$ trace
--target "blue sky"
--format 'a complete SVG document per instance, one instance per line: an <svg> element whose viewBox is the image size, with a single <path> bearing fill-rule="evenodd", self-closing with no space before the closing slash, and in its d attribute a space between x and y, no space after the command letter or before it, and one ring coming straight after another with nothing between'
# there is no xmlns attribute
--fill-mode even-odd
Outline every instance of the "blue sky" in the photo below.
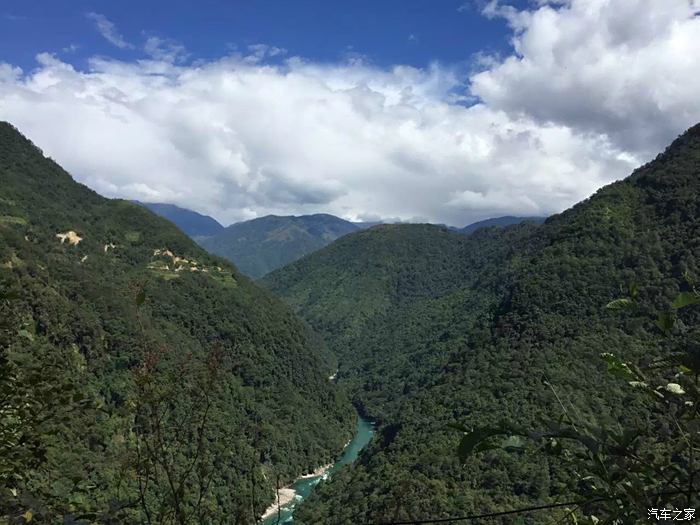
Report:
<svg viewBox="0 0 700 525"><path fill-rule="evenodd" d="M546 215L562 211L650 159L688 127L700 121L700 0L480 0L230 1L57 1L4 0L0 6L0 119L10 121L80 181L106 196L171 203L211 215L226 224L268 214L330 213L352 220L394 220L439 222L460 226L485 218L506 215Z"/></svg>
<svg viewBox="0 0 700 525"><path fill-rule="evenodd" d="M35 54L45 51L55 52L78 67L85 67L85 59L96 54L103 54L129 60L141 57L139 46L148 36L171 39L186 47L191 59L212 59L231 51L260 43L285 49L290 54L313 60L332 62L341 60L351 53L357 53L380 66L405 64L422 67L434 61L453 63L468 62L473 53L486 51L504 53L510 48L506 20L483 17L476 0L362 0L346 1L308 0L287 1L281 0L231 1L214 0L178 1L58 1L4 0L0 20L0 45L5 59L24 68L33 68ZM111 22L128 46L118 49L99 34L90 13L99 13Z"/></svg>

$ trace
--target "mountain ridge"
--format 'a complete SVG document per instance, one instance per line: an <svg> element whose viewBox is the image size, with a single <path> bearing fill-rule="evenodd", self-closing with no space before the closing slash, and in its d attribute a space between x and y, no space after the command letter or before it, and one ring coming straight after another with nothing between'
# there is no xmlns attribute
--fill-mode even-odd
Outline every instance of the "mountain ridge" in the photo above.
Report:
<svg viewBox="0 0 700 525"><path fill-rule="evenodd" d="M316 214L297 216L281 216L271 215L233 224L214 237L204 239L200 242L204 248L233 262L245 273L253 278L257 278L271 271L308 254L342 236L359 228L350 222L328 214Z"/></svg>
<svg viewBox="0 0 700 525"><path fill-rule="evenodd" d="M350 222L328 213L297 215L278 215L272 214L245 221L237 222L225 227L210 217L173 204L133 201L170 221L210 252L223 257L240 267L246 274L255 279L275 270L323 247L346 234L384 224L392 224L379 221L369 222ZM527 217L504 216L485 219L460 228L440 225L467 235L480 228L493 226L498 227L530 221L538 224L544 222L545 217Z"/></svg>
<svg viewBox="0 0 700 525"><path fill-rule="evenodd" d="M547 217L535 216L525 216L521 217L517 216L502 216L498 217L489 218L472 223L462 228L456 230L463 234L470 234L481 228L494 226L499 227L507 226L521 223L522 222L531 222L537 224L541 224L545 221Z"/></svg>
<svg viewBox="0 0 700 525"><path fill-rule="evenodd" d="M172 222L186 234L197 241L198 238L209 237L221 232L225 227L211 217L173 204L149 202L133 201L137 204L146 208L160 216Z"/></svg>

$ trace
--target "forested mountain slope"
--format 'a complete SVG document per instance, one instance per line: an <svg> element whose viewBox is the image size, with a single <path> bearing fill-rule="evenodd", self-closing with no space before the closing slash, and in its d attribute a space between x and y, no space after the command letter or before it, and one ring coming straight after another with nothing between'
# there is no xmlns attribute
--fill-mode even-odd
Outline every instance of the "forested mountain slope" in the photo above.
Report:
<svg viewBox="0 0 700 525"><path fill-rule="evenodd" d="M461 334L451 329L458 306L474 311L493 307L498 285L496 262L508 256L525 232L531 231L535 225L524 225L511 230L490 229L479 232L472 238L436 225L381 225L340 239L328 247L265 277L262 282L287 300L329 344L342 362L337 378L353 391L356 403L372 417L377 417L413 383L430 380L429 365L441 366L441 358L434 345L426 346L421 342L424 330L441 331L441 341L450 343L450 334L462 338ZM463 289L467 282L477 289L482 282L483 288L471 293L452 294ZM378 402L367 405L367 399L379 395ZM379 352L376 345L388 347ZM448 345L439 345L446 352ZM381 378L381 388L375 383Z"/></svg>
<svg viewBox="0 0 700 525"><path fill-rule="evenodd" d="M685 272L698 276L700 258L700 125L678 138L664 153L625 180L601 189L594 196L542 224L483 229L466 238L432 227L406 225L374 229L349 236L300 261L267 276L263 283L282 296L325 337L340 359L339 377L362 410L379 422L378 436L357 464L321 487L296 514L301 523L348 523L426 519L504 510L566 498L577 478L556 460L527 449L518 453L494 451L470 458L461 466L454 452L460 437L447 425L458 422L472 428L493 425L504 419L533 428L541 419L561 417L563 406L587 422L649 430L644 405L637 394L607 374L599 354L610 351L631 360L648 359L665 351L656 337L632 318L624 322L604 307L633 281L639 288L640 317L667 306L677 294ZM534 513L505 522L542 523L553 516ZM359 273L364 286L351 286Z"/></svg>
<svg viewBox="0 0 700 525"><path fill-rule="evenodd" d="M252 523L271 501L278 475L282 484L334 458L351 434L355 413L327 378L335 364L321 343L289 309L222 260L208 254L167 221L130 202L105 199L79 184L8 123L0 123L0 496L0 521L10 518L40 523L81 523Z"/></svg>
<svg viewBox="0 0 700 525"><path fill-rule="evenodd" d="M339 237L358 230L359 226L334 216L325 214L298 216L268 216L233 224L229 226L217 235L202 241L202 246L212 253L223 257L231 261L244 273L252 278L258 278L273 270L281 267L327 245Z"/></svg>

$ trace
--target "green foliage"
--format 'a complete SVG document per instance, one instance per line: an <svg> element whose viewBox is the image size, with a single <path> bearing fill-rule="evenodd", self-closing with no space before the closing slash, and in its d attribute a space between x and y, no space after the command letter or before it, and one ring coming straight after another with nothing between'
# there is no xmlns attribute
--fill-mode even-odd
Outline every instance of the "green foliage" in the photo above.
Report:
<svg viewBox="0 0 700 525"><path fill-rule="evenodd" d="M655 324L660 331L668 336L675 325L675 317L673 312L668 311L666 312L661 312L659 313Z"/></svg>
<svg viewBox="0 0 700 525"><path fill-rule="evenodd" d="M622 362L618 357L610 353L603 353L601 356L603 360L607 363L608 367L607 371L612 375L619 377L628 381L637 381L644 380L640 373L633 371L631 367L626 363Z"/></svg>
<svg viewBox="0 0 700 525"><path fill-rule="evenodd" d="M679 294L676 298L671 305L673 309L677 310L689 306L697 304L700 302L700 297L694 292L687 292L687 291Z"/></svg>
<svg viewBox="0 0 700 525"><path fill-rule="evenodd" d="M25 225L27 220L22 217L19 217L7 215L2 215L4 216L0 216L0 223L5 224L10 224Z"/></svg>
<svg viewBox="0 0 700 525"><path fill-rule="evenodd" d="M27 222L0 221L0 276L2 280L0 347L0 520L27 521L21 517L30 511L34 522L174 523L252 523L271 501L277 474L284 483L333 459L351 434L355 418L348 401L328 379L335 366L331 355L290 309L253 284L228 263L206 253L170 223L130 202L107 200L79 184L8 124L0 124L0 216L25 217ZM156 263L169 266L162 273L175 279L162 278L149 266ZM72 232L62 243L57 235Z"/></svg>
<svg viewBox="0 0 700 525"><path fill-rule="evenodd" d="M459 425L449 425L464 434L460 442L457 451L459 458L464 463L472 454L500 448L506 450L513 450L523 448L523 442L521 438L524 433L506 422L501 422L498 426L490 428L486 427L467 431L466 427Z"/></svg>
<svg viewBox="0 0 700 525"><path fill-rule="evenodd" d="M606 305L607 308L613 310L621 310L630 309L633 304L632 300L628 298L621 298L613 300Z"/></svg>
<svg viewBox="0 0 700 525"><path fill-rule="evenodd" d="M547 428L544 432L519 433L532 438L543 452L564 457L571 462L579 482L572 491L580 497L580 503L576 508L587 523L621 524L641 522L648 518L649 508L696 509L700 502L697 480L700 470L697 460L700 449L700 357L698 332L687 327L679 333L664 333L675 350L670 356L655 360L645 366L648 375L639 367L625 363L611 353L602 354L609 373L628 382L629 386L647 394L647 407L652 426L593 426L578 417L570 417L565 425L545 420L540 425ZM495 428L479 428L465 433L456 452L464 462L469 455L488 449L490 438L495 435L516 434L517 430L506 422ZM678 309L694 304L695 293L681 292L673 301L674 308Z"/></svg>

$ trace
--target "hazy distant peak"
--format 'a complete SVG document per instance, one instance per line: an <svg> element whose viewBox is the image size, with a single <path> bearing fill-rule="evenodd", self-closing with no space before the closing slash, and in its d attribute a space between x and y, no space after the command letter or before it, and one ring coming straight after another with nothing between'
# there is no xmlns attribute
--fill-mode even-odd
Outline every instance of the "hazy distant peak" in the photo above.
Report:
<svg viewBox="0 0 700 525"><path fill-rule="evenodd" d="M232 224L214 236L201 241L202 246L211 252L231 260L241 271L254 278L258 278L275 269L279 268L321 248L346 234L357 231L360 227L348 221L329 214L320 213L311 215L289 216L270 215Z"/></svg>
<svg viewBox="0 0 700 525"><path fill-rule="evenodd" d="M133 201L150 210L160 216L172 222L185 233L189 236L194 238L211 236L216 234L223 230L224 226L211 217L173 204L163 203L146 203L138 201Z"/></svg>

